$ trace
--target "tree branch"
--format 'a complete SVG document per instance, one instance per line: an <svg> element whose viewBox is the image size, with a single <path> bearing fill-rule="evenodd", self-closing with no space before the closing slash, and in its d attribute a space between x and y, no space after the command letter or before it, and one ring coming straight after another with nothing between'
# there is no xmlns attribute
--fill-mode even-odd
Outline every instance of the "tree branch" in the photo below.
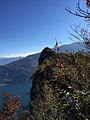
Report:
<svg viewBox="0 0 90 120"><path fill-rule="evenodd" d="M85 19L90 18L90 13L87 8L87 11L83 10L80 6L80 0L78 0L78 3L76 5L76 10L73 12L70 8L69 6L65 7L65 10L74 15L77 16L85 18Z"/></svg>

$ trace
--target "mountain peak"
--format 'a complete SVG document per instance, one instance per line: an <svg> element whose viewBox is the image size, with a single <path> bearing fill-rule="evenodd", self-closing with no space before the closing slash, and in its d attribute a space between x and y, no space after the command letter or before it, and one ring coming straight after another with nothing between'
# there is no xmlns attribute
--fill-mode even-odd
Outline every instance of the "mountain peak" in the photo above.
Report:
<svg viewBox="0 0 90 120"><path fill-rule="evenodd" d="M65 51L73 52L82 51L86 52L90 52L90 51L89 47L88 49L85 43L83 42L74 42L76 43L66 44L68 45L64 45L58 46L60 45L55 45L53 49L54 51L59 53L60 52L67 52Z"/></svg>

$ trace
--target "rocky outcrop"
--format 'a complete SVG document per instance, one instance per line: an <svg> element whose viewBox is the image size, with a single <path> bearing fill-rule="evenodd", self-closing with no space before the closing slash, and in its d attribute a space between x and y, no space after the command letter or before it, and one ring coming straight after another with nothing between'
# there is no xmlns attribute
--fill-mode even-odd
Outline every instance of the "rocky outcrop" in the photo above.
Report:
<svg viewBox="0 0 90 120"><path fill-rule="evenodd" d="M90 111L89 113L90 105L90 96L87 96L86 93L88 93L90 90L89 86L90 80L88 75L89 73L85 73L85 71L87 68L86 64L85 63L85 56L84 59L82 58L80 53L71 54L67 53L69 54L62 53L58 54L54 52L50 49L49 48L45 48L41 53L38 63L38 67L34 74L32 76L32 80L31 99L30 101L31 105L31 112L32 120L76 120L81 120L90 119ZM87 64L89 62L88 60Z"/></svg>

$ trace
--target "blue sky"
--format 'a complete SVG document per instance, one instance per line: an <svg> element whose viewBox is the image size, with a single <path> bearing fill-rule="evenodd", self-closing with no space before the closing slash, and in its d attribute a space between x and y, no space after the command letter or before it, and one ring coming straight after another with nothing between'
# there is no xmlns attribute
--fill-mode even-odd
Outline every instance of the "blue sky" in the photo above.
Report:
<svg viewBox="0 0 90 120"><path fill-rule="evenodd" d="M79 24L77 23L83 22L83 20L70 14L66 11L65 10L65 6L70 6L72 10L75 8L76 2L78 0L0 0L0 56L20 55L21 54L32 53L40 51L45 47L53 47L55 43L55 37L58 41L62 41L62 44L68 44L72 42L73 41L70 41L68 37L69 37L68 31L70 31L70 25ZM85 3L85 0L81 0L81 2Z"/></svg>

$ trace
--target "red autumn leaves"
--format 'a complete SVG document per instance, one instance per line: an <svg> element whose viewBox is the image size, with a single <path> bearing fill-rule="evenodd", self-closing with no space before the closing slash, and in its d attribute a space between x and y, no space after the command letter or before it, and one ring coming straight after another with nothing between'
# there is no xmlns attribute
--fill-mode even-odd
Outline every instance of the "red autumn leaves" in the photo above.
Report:
<svg viewBox="0 0 90 120"><path fill-rule="evenodd" d="M89 8L90 6L90 0L86 0L86 4Z"/></svg>

